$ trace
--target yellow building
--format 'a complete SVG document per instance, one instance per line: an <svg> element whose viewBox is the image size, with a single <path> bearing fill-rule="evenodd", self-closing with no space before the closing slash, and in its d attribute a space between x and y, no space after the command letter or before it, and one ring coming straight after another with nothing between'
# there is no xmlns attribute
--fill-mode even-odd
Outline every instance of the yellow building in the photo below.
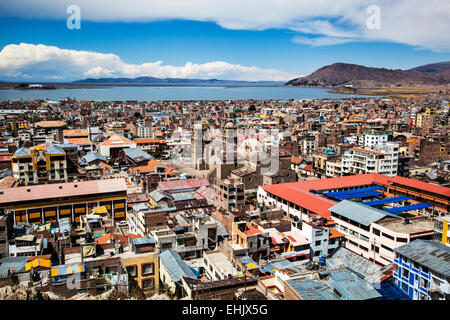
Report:
<svg viewBox="0 0 450 320"><path fill-rule="evenodd" d="M134 238L130 240L131 251L122 253L121 256L121 263L126 268L129 275L146 294L153 294L159 292L159 257L158 252L155 247L155 243L153 238Z"/></svg>
<svg viewBox="0 0 450 320"><path fill-rule="evenodd" d="M12 168L15 178L20 179L27 183L31 182L36 183L51 181L56 181L67 180L67 165L66 154L64 150L58 146L54 145L49 146L37 146L30 148L23 147L19 149L11 156Z"/></svg>
<svg viewBox="0 0 450 320"><path fill-rule="evenodd" d="M0 191L0 207L14 216L14 223L21 222L26 222L34 224L41 224L50 221L58 221L62 218L69 218L70 222L80 223L80 217L85 215L91 213L93 209L100 206L104 206L111 215L113 221L123 220L126 219L127 186L124 178L118 179L96 180L66 183L46 184L5 189Z"/></svg>

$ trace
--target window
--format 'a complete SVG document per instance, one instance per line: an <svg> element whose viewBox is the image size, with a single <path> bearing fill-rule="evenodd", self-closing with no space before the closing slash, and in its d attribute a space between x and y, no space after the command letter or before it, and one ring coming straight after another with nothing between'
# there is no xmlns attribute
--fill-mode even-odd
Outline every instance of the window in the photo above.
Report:
<svg viewBox="0 0 450 320"><path fill-rule="evenodd" d="M153 263L149 263L147 264L143 264L142 267L142 275L150 275L154 273L154 265Z"/></svg>
<svg viewBox="0 0 450 320"><path fill-rule="evenodd" d="M129 275L133 277L137 276L136 265L132 265L134 266L127 266L126 269Z"/></svg>
<svg viewBox="0 0 450 320"><path fill-rule="evenodd" d="M150 279L146 279L142 280L142 289L153 289L154 287L154 279L152 278L148 278Z"/></svg>
<svg viewBox="0 0 450 320"><path fill-rule="evenodd" d="M417 269L419 269L420 265L416 262L413 262L413 267Z"/></svg>
<svg viewBox="0 0 450 320"><path fill-rule="evenodd" d="M408 242L407 238L403 238L397 237L397 241L400 242L404 242L404 243Z"/></svg>
<svg viewBox="0 0 450 320"><path fill-rule="evenodd" d="M404 282L402 282L401 287L404 292L408 293L409 289L408 284Z"/></svg>
<svg viewBox="0 0 450 320"><path fill-rule="evenodd" d="M422 267L422 272L428 274L429 273L429 269L427 267L423 266Z"/></svg>
<svg viewBox="0 0 450 320"><path fill-rule="evenodd" d="M421 278L420 285L420 286L424 288L428 288L429 281L427 279L423 278Z"/></svg>
<svg viewBox="0 0 450 320"><path fill-rule="evenodd" d="M380 236L380 231L377 229L373 228L373 232L375 235Z"/></svg>
<svg viewBox="0 0 450 320"><path fill-rule="evenodd" d="M395 240L395 238L387 234L383 233L382 234L383 236L391 240Z"/></svg>
<svg viewBox="0 0 450 320"><path fill-rule="evenodd" d="M409 270L405 268L402 268L402 276L408 279L409 279Z"/></svg>
<svg viewBox="0 0 450 320"><path fill-rule="evenodd" d="M321 245L321 241L319 240L315 242L316 247L317 246L320 246Z"/></svg>

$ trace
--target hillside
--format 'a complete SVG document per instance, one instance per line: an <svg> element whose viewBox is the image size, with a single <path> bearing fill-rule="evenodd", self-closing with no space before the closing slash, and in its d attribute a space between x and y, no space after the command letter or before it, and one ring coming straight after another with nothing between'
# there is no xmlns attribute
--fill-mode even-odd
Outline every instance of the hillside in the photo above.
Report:
<svg viewBox="0 0 450 320"><path fill-rule="evenodd" d="M443 86L449 84L448 78L450 67L445 62L440 65L426 68L415 70L419 67L406 71L400 70L393 70L382 68L372 68L354 64L337 63L320 68L308 76L294 79L287 82L287 86L327 87L335 87L347 85L356 88L399 87L430 87ZM434 69L436 72L429 72Z"/></svg>

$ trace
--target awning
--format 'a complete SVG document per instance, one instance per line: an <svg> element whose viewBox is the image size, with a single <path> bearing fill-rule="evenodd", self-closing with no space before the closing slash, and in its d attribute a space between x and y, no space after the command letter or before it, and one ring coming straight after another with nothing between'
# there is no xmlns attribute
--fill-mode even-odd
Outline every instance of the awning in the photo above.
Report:
<svg viewBox="0 0 450 320"><path fill-rule="evenodd" d="M16 237L15 240L24 241L28 241L30 242L34 240L35 239L35 235L22 235L24 236Z"/></svg>
<svg viewBox="0 0 450 320"><path fill-rule="evenodd" d="M65 265L57 266L51 269L51 275L52 277L57 276L69 275L71 274L80 273L85 271L85 268L83 264L73 264L71 265Z"/></svg>
<svg viewBox="0 0 450 320"><path fill-rule="evenodd" d="M101 206L99 207L93 208L92 212L95 214L100 214L107 213L107 210L105 206Z"/></svg>
<svg viewBox="0 0 450 320"><path fill-rule="evenodd" d="M30 262L26 263L25 267L25 271L29 271L32 268L36 268L39 266L47 268L50 268L51 266L51 261L47 259L38 258L36 259L35 259Z"/></svg>
<svg viewBox="0 0 450 320"><path fill-rule="evenodd" d="M433 205L425 203L418 203L416 204L399 207L387 209L383 210L390 213L399 213L404 212L421 209L429 207L432 207Z"/></svg>

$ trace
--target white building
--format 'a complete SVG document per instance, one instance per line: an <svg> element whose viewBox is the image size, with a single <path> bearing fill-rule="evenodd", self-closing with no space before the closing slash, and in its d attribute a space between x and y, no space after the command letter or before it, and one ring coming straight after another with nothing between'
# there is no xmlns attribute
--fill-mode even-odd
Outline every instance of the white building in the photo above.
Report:
<svg viewBox="0 0 450 320"><path fill-rule="evenodd" d="M381 143L388 142L389 136L390 135L392 135L392 133L388 131L379 131L381 132L373 131L368 131L364 133L362 137L363 139L363 143L359 143L365 147L372 147L376 145Z"/></svg>
<svg viewBox="0 0 450 320"><path fill-rule="evenodd" d="M380 144L374 145L373 148L359 148L355 147L345 151L342 157L342 173L353 173L358 174L377 173L389 176L397 176L398 160L398 153L399 147L398 143L390 142L386 142Z"/></svg>

